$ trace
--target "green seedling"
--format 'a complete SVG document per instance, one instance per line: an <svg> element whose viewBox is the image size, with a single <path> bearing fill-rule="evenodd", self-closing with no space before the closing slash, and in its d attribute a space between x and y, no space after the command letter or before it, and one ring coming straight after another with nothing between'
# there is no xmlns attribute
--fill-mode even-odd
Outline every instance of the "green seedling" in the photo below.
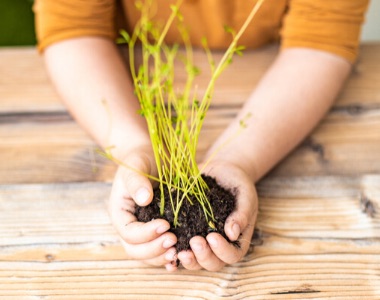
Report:
<svg viewBox="0 0 380 300"><path fill-rule="evenodd" d="M204 94L199 99L194 86L194 79L199 73L199 69L193 64L193 53L188 34L183 25L183 18L179 8L184 0L178 0L175 5L171 5L171 14L165 25L160 27L152 21L150 14L151 1L137 2L136 6L141 12L141 17L131 36L125 31L121 31L121 37L118 42L127 44L129 49L129 57L130 71L135 89L135 94L139 101L141 106L140 114L145 118L147 123L158 173L157 177L145 174L148 178L157 181L161 192L160 205L160 212L163 216L165 207L164 186L170 191L169 199L174 215L174 227L179 226L178 219L182 203L186 201L194 202L193 198L202 207L206 220L210 228L214 228L214 219L213 210L206 195L208 188L201 175L204 167L209 163L213 156L199 169L196 160L196 154L200 132L212 99L215 83L217 79L231 62L234 54L241 55L244 47L236 45L239 39L254 16L264 0L259 0L242 27L237 33L227 26L226 31L232 34L232 42L220 61L216 64L208 47L206 39L201 40L207 56L211 73L210 79ZM166 34L175 21L182 39L185 51L185 57L180 59L183 63L183 68L187 76L186 82L182 91L178 92L175 87L174 65L179 58L179 44L167 45L164 41ZM125 165L112 156L111 149L106 149L103 155L121 165ZM136 68L135 51L141 51L142 63ZM241 122L241 128L245 127L246 118Z"/></svg>

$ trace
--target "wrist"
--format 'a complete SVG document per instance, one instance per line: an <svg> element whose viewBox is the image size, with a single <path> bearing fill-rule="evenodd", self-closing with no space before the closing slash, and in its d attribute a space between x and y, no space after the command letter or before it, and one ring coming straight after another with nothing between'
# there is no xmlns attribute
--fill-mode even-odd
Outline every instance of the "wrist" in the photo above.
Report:
<svg viewBox="0 0 380 300"><path fill-rule="evenodd" d="M105 149L110 149L113 156L117 158L122 160L131 153L138 151L150 153L152 152L151 144L148 132L144 129L134 126L130 126L126 128L117 127L113 128L108 136L102 144Z"/></svg>
<svg viewBox="0 0 380 300"><path fill-rule="evenodd" d="M213 156L213 153L209 153L204 161L205 163L208 159L210 162L210 164L216 164L219 166L233 166L241 170L254 182L255 182L259 179L257 171L256 165L251 157L248 157L243 154L239 154L231 152L223 151L222 153L218 153Z"/></svg>

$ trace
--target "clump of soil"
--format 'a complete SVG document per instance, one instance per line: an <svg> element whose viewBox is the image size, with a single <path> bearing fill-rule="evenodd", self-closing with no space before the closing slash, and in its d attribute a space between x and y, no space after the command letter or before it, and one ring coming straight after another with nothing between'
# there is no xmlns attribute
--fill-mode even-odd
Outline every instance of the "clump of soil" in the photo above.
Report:
<svg viewBox="0 0 380 300"><path fill-rule="evenodd" d="M229 240L224 232L224 225L227 218L234 209L236 200L235 193L225 189L218 184L215 179L209 176L202 175L209 188L207 192L207 196L213 209L215 220L214 222L215 228L213 229L209 226L205 218L202 208L194 198L193 205L188 201L184 201L182 205L178 219L179 226L175 228L173 224L174 216L171 207L169 196L169 191L165 188L165 208L163 217L160 214L160 191L158 188L154 190L154 197L152 202L148 206L142 207L137 206L135 213L137 219L142 222L148 222L154 219L160 218L165 219L170 223L171 227L170 231L176 235L178 240L175 246L177 252L184 250L189 250L190 246L189 242L192 237L197 236L205 237L211 232L219 232L228 242ZM240 246L236 240L233 244Z"/></svg>

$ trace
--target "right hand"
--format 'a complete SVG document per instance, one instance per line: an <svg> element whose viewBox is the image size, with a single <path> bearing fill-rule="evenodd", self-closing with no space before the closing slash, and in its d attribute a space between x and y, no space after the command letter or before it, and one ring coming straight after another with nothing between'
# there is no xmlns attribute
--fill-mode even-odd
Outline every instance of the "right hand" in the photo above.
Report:
<svg viewBox="0 0 380 300"><path fill-rule="evenodd" d="M141 260L148 264L158 266L165 266L168 271L174 271L178 268L175 263L176 259L176 252L173 246L177 241L176 235L168 231L170 227L169 223L163 219L156 219L146 223L138 222L134 214L136 204L140 206L146 206L152 201L153 195L153 189L151 181L144 174L148 174L156 176L157 172L155 163L153 153L150 147L141 147L128 153L122 161L124 164L142 172L140 174L133 170L124 166L119 166L114 179L110 198L107 202L107 207L111 220L121 239L122 244L128 256L133 259Z"/></svg>

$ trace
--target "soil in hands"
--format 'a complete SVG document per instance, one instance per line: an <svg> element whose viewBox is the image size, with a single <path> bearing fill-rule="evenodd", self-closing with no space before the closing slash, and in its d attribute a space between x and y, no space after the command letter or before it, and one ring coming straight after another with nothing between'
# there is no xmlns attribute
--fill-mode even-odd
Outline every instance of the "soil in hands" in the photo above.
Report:
<svg viewBox="0 0 380 300"><path fill-rule="evenodd" d="M175 246L177 251L189 250L190 246L189 242L192 237L197 236L205 237L211 232L219 232L228 242L229 240L224 232L224 225L227 218L234 209L236 200L235 191L229 191L220 186L215 179L209 176L202 175L209 188L207 196L213 209L215 220L214 222L215 228L211 228L205 218L202 208L194 198L192 206L188 200L183 202L178 219L179 225L175 228L173 224L174 216L171 207L170 200L168 195L169 191L165 188L165 208L163 217L160 214L160 190L155 188L153 201L148 206L142 207L137 206L135 213L137 220L143 222L148 222L154 219L160 218L165 219L170 223L171 227L170 231L176 235L178 240ZM235 246L239 246L239 242L234 241Z"/></svg>

